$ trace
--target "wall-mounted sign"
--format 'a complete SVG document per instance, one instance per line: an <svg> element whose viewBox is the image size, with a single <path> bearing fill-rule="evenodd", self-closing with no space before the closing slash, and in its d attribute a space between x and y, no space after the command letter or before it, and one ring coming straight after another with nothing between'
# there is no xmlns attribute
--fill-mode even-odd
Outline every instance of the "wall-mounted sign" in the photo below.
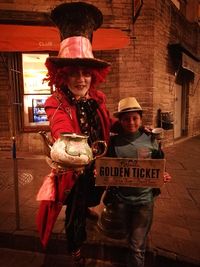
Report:
<svg viewBox="0 0 200 267"><path fill-rule="evenodd" d="M96 185L103 186L117 186L138 187L160 187L164 184L163 177L165 166L165 159L144 159L122 158L117 158L104 157L96 159L96 170L97 174L96 179Z"/></svg>
<svg viewBox="0 0 200 267"><path fill-rule="evenodd" d="M0 24L0 51L9 52L24 51L22 52L43 51L59 51L60 43L60 36L59 31L56 27L46 26L22 25L16 25L11 24L7 25L4 24ZM92 47L94 51L103 50L109 50L120 49L128 46L130 42L129 36L123 31L119 29L105 28L101 28L94 31L93 36Z"/></svg>
<svg viewBox="0 0 200 267"><path fill-rule="evenodd" d="M135 21L138 16L143 4L143 0L133 0L133 23Z"/></svg>

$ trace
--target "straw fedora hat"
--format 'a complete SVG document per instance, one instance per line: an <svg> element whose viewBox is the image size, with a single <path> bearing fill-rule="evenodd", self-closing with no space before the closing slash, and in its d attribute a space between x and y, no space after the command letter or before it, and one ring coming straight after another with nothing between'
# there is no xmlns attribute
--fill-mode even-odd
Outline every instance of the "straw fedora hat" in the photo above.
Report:
<svg viewBox="0 0 200 267"><path fill-rule="evenodd" d="M118 117L122 113L137 111L141 111L142 113L142 109L135 97L126 97L128 98L124 98L119 101L118 106L118 111L117 111L113 113L113 116Z"/></svg>
<svg viewBox="0 0 200 267"><path fill-rule="evenodd" d="M46 62L51 62L57 66L61 67L71 65L77 65L100 68L108 67L111 64L107 62L100 59L94 58L92 51L92 39L93 31L99 28L103 21L103 16L100 10L96 7L94 5L82 2L74 2L70 3L64 3L58 6L52 10L51 14L51 18L53 22L58 28L60 32L61 41L58 56L48 57Z"/></svg>

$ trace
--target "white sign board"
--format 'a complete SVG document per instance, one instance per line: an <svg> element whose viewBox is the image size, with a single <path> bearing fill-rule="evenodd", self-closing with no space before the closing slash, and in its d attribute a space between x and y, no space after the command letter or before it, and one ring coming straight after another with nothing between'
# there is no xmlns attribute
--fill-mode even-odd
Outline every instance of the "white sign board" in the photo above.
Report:
<svg viewBox="0 0 200 267"><path fill-rule="evenodd" d="M124 158L120 158L103 157L96 159L96 173L97 171L96 179L96 186L117 186L138 187L161 187L164 183L163 179L163 175L165 168L165 159L142 159Z"/></svg>

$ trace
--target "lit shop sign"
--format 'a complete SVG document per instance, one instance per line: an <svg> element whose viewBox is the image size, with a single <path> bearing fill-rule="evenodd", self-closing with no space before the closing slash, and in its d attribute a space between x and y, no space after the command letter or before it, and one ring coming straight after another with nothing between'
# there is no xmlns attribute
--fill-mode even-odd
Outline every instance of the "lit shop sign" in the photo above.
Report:
<svg viewBox="0 0 200 267"><path fill-rule="evenodd" d="M182 66L183 68L188 70L196 74L200 74L200 68L199 63L200 62L196 61L187 55L183 52L182 53Z"/></svg>
<svg viewBox="0 0 200 267"><path fill-rule="evenodd" d="M38 43L40 47L52 47L56 45L54 43L50 41L46 41L46 42L41 41Z"/></svg>
<svg viewBox="0 0 200 267"><path fill-rule="evenodd" d="M44 83L43 80L46 76L46 73L47 71L27 70L29 71L24 71L24 93L27 94L50 94L50 88L47 83Z"/></svg>
<svg viewBox="0 0 200 267"><path fill-rule="evenodd" d="M50 55L48 54L28 54L24 53L23 55L22 53L23 71L24 90L24 94L50 94L50 87L49 87L47 82L44 82L44 78L46 78L47 70L46 66L45 68L45 64L46 58Z"/></svg>
<svg viewBox="0 0 200 267"><path fill-rule="evenodd" d="M97 174L96 181L96 185L103 186L117 186L138 187L160 187L164 184L163 177L165 166L165 159L144 159L122 158L117 158L104 157L96 159L96 168Z"/></svg>

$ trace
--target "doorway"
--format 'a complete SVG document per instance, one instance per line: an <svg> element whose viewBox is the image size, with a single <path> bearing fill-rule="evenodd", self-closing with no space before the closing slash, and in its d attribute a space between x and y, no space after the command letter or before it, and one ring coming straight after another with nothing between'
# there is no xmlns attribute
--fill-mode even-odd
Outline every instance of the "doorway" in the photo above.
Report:
<svg viewBox="0 0 200 267"><path fill-rule="evenodd" d="M182 137L187 136L187 130L188 124L187 122L188 118L187 113L188 115L188 104L189 84L189 80L187 79L187 75L182 75L181 83L176 83L175 90L175 97L174 99L175 103L174 130L174 139L177 139Z"/></svg>

